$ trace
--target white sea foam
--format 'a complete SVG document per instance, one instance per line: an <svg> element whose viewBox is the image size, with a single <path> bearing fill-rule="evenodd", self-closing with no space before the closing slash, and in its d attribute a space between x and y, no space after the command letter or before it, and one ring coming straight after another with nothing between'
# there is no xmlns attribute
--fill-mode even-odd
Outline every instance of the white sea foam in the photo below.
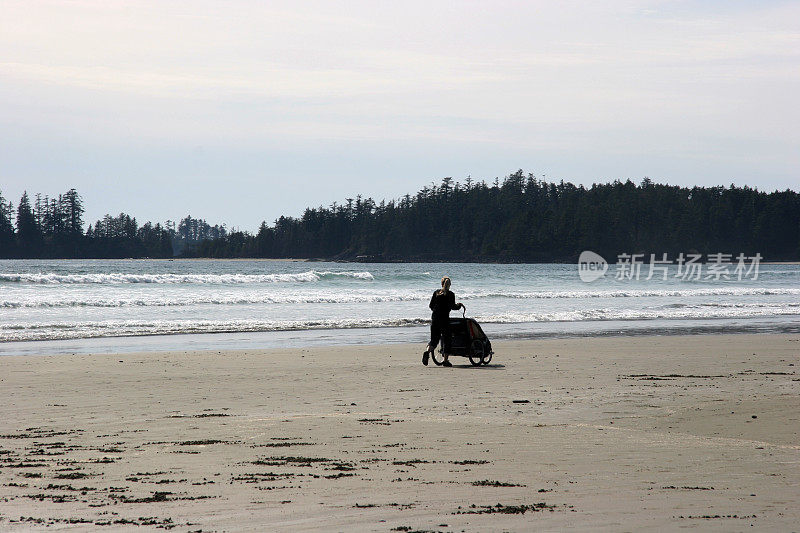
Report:
<svg viewBox="0 0 800 533"><path fill-rule="evenodd" d="M269 304L336 304L383 303L426 300L429 295L410 292L394 292L370 293L343 290L335 292L260 292L250 291L244 294L215 292L203 294L144 294L116 296L108 293L82 295L78 298L67 295L28 295L26 299L8 299L0 300L0 308L77 308L90 307L113 308L138 307L181 307L201 305L227 306Z"/></svg>
<svg viewBox="0 0 800 533"><path fill-rule="evenodd" d="M513 313L483 316L475 317L480 321L488 323L566 322L587 321L604 321L617 320L632 321L655 320L717 319L752 318L800 315L800 305L796 304L779 305L759 304L752 305L722 306L701 305L677 308L645 309L612 309L604 308L535 313Z"/></svg>
<svg viewBox="0 0 800 533"><path fill-rule="evenodd" d="M269 320L247 319L215 320L117 320L31 323L0 323L0 337L7 341L65 339L123 336L164 335L194 333L257 332L330 329L375 328L420 326L428 324L427 318L407 316L390 318L321 318L306 320ZM640 309L624 309L600 308L531 313L502 313L474 316L482 324L502 324L548 322L630 321L697 319L733 319L790 316L800 316L800 303L789 303L784 305L754 304L711 305L705 304L683 307L667 307Z"/></svg>
<svg viewBox="0 0 800 533"><path fill-rule="evenodd" d="M203 305L308 304L385 303L411 301L426 301L430 296L426 289L356 290L345 286L335 290L299 290L292 292L263 290L231 293L224 290L216 290L199 294L189 293L126 294L110 289L99 292L72 294L38 292L0 299L0 308L140 307L173 307ZM473 301L485 298L536 299L661 298L677 298L728 296L789 296L800 295L800 289L792 288L736 287L719 287L711 289L582 291L549 291L509 292L479 290L460 293L458 298ZM683 306L685 303L671 303L672 306Z"/></svg>
<svg viewBox="0 0 800 533"><path fill-rule="evenodd" d="M485 297L527 299L553 299L566 298L570 299L593 298L631 298L654 297L682 297L705 296L739 296L762 295L800 295L800 288L735 287L722 287L718 286L711 288L677 289L632 289L598 290L546 291L493 291L489 290L460 293L459 297Z"/></svg>
<svg viewBox="0 0 800 533"><path fill-rule="evenodd" d="M310 271L294 273L260 274L140 274L118 273L70 274L42 273L0 273L0 283L59 284L236 284L261 283L291 283L318 282L325 279L344 279L348 278L367 281L371 281L375 278L370 272L334 271Z"/></svg>
<svg viewBox="0 0 800 533"><path fill-rule="evenodd" d="M270 321L247 320L205 321L169 321L165 320L143 321L128 320L119 321L34 323L28 324L0 324L0 336L6 341L61 340L83 338L162 335L204 333L252 332L369 328L392 327L405 327L425 324L427 320L419 318L397 318L393 319L324 319L304 321L300 320Z"/></svg>
<svg viewBox="0 0 800 533"><path fill-rule="evenodd" d="M428 300L438 283L440 267L432 265L369 264L369 271L337 263L304 265L254 262L206 262L44 261L38 262L8 261L0 263L5 272L0 273L0 341L176 334L390 327L424 325L429 317ZM646 283L609 280L590 285L581 282L576 273L560 265L469 265L448 265L445 270L456 280L456 297L467 305L470 314L486 325L491 336L492 325L558 322L591 331L593 322L615 321L621 330L649 320L648 326L661 327L675 321L712 320L775 323L787 321L800 325L800 277L796 267L773 266L755 282L687 282L653 280Z"/></svg>

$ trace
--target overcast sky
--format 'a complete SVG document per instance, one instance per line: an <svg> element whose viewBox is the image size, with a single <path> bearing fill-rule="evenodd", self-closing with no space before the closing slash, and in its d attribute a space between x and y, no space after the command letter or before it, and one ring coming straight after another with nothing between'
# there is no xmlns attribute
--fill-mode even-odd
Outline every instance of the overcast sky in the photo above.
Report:
<svg viewBox="0 0 800 533"><path fill-rule="evenodd" d="M23 190L55 195L75 186L85 201L87 221L124 211L142 222L182 218L187 214L253 231L262 221L361 194L379 199L397 197L445 177L493 180L520 169L551 179L578 183L645 178L681 185L747 184L768 190L800 187L800 2L702 1L415 2L135 1L0 1L0 190L16 204Z"/></svg>

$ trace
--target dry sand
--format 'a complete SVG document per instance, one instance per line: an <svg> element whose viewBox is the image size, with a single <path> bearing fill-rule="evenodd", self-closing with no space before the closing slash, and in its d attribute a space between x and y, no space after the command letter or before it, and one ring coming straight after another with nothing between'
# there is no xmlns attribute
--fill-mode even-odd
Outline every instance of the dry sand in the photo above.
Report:
<svg viewBox="0 0 800 533"><path fill-rule="evenodd" d="M0 357L0 530L46 529L220 531L320 530L333 531L453 531L590 529L628 531L688 528L718 530L800 530L800 335L719 335L555 340L496 343L493 364L475 369L459 357L453 369L421 366L418 346L405 345L238 352Z"/></svg>

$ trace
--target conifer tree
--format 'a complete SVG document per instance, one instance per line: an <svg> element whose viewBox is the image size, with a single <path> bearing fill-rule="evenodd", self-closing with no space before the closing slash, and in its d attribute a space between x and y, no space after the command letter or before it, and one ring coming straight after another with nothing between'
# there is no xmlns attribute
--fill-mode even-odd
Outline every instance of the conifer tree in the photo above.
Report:
<svg viewBox="0 0 800 533"><path fill-rule="evenodd" d="M16 229L17 244L20 250L29 250L32 257L38 257L42 240L41 232L36 222L26 190L21 198L17 208Z"/></svg>
<svg viewBox="0 0 800 533"><path fill-rule="evenodd" d="M0 258L8 258L13 256L15 251L13 216L13 207L10 201L7 203L0 190Z"/></svg>

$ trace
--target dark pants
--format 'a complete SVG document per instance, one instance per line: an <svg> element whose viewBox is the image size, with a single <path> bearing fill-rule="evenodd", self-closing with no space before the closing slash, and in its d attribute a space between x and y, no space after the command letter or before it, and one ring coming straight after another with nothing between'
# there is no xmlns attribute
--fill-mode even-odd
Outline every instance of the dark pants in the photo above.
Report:
<svg viewBox="0 0 800 533"><path fill-rule="evenodd" d="M452 341L449 318L441 319L433 318L431 324L431 338L429 344L431 352L435 349L441 337L443 352L447 354L451 353L451 339Z"/></svg>

